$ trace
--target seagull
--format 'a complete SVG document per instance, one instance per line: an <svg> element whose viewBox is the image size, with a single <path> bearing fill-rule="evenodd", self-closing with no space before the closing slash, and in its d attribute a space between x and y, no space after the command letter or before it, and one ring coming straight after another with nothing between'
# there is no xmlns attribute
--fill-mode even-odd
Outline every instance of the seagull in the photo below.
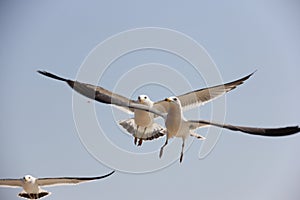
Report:
<svg viewBox="0 0 300 200"><path fill-rule="evenodd" d="M165 131L166 135L166 140L164 144L161 148L159 154L160 159L163 153L164 147L168 144L168 140L173 137L177 137L182 138L182 145L180 157L180 164L183 159L183 153L184 149L185 141L190 135L202 140L205 139L204 137L195 133L194 130L200 128L208 126L214 126L227 129L234 131L238 131L253 135L268 136L273 137L291 135L299 132L300 130L299 126L295 126L276 128L264 128L248 127L231 125L212 122L207 121L203 120L186 120L182 113L182 107L180 99L174 96L165 99L165 102L168 102L167 114L161 113L157 110L146 108L136 105L130 105L137 109L141 109L149 111L158 115L164 118L166 127Z"/></svg>
<svg viewBox="0 0 300 200"><path fill-rule="evenodd" d="M0 179L0 187L22 187L23 191L18 194L18 196L23 198L30 199L39 199L46 196L51 194L51 193L47 191L40 188L40 186L49 186L58 185L77 184L85 182L92 181L100 179L105 178L113 174L116 171L113 171L108 174L102 176L94 177L68 177L46 178L36 178L30 175L27 175L20 179Z"/></svg>
<svg viewBox="0 0 300 200"><path fill-rule="evenodd" d="M154 119L156 116L152 113L137 109L134 109L134 118L123 120L120 121L119 124L130 133L133 135L134 139L134 144L137 144L137 146L141 146L144 139L145 140L152 140L159 137L164 135L164 128L160 125L156 123L154 123ZM154 103L147 95L139 95L138 98L137 102L144 105L148 106L151 108L153 107ZM138 138L139 139L138 144L137 143Z"/></svg>
<svg viewBox="0 0 300 200"><path fill-rule="evenodd" d="M179 162L182 163L185 141L189 136L197 137L196 138L204 141L205 137L194 132L194 130L204 127L211 126L228 129L234 131L239 131L247 134L254 135L270 137L278 137L291 135L300 132L299 126L291 126L275 128L268 128L250 127L225 124L213 122L202 120L186 120L183 115L182 111L183 111L181 103L178 97L173 96L168 98L164 100L165 104L162 104L166 113L152 107L147 106L140 104L133 103L127 104L122 103L124 102L118 102L117 106L127 107L131 109L137 109L149 112L161 117L164 119L166 128L163 131L166 136L166 140L164 144L161 148L159 153L159 157L162 157L164 147L168 144L168 140L173 137L177 137L182 138L182 145Z"/></svg>
<svg viewBox="0 0 300 200"><path fill-rule="evenodd" d="M137 100L132 100L103 88L102 87L80 82L66 79L45 71L38 70L37 72L45 76L58 80L66 82L69 86L79 93L89 98L102 103L116 105L120 108L134 114L134 117L130 119L120 121L119 124L131 134L134 136L134 144L142 145L143 140L150 140L161 137L165 134L164 128L160 125L154 122L154 118L158 116L153 113L142 110L136 109L133 107L128 107L129 104L139 104L144 105L152 109L152 108L161 112L166 112L168 105L164 100L154 102L146 95L139 95ZM182 109L187 110L204 104L234 89L252 76L256 72L254 72L246 76L237 80L228 83L206 88L201 89L189 92L178 96L181 102ZM136 143L139 138L138 144Z"/></svg>

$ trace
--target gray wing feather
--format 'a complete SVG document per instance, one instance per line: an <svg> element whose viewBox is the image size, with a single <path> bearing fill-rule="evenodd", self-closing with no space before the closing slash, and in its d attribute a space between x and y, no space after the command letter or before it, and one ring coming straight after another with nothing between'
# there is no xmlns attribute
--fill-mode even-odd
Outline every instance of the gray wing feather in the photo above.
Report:
<svg viewBox="0 0 300 200"><path fill-rule="evenodd" d="M131 100L121 95L112 92L102 87L89 84L71 80L63 78L53 74L46 71L39 71L41 70L37 71L37 72L45 76L58 80L66 82L69 86L82 95L102 103L109 104L113 104L117 105L121 103L124 104L128 104L136 101ZM126 107L132 112L133 112L133 110Z"/></svg>
<svg viewBox="0 0 300 200"><path fill-rule="evenodd" d="M206 88L194 91L178 96L179 99L181 103L183 109L188 109L201 105L221 96L226 93L236 88L237 86L242 84L254 74L255 72L252 73L240 79L224 84Z"/></svg>
<svg viewBox="0 0 300 200"><path fill-rule="evenodd" d="M201 89L193 91L177 96L181 103L182 108L183 110L187 110L206 103L213 100L234 89L239 85L243 84L246 80L250 78L255 72L252 73L240 79L224 84L206 88ZM168 106L169 104L163 100L154 103L154 108L160 111L161 112L167 112L168 110Z"/></svg>
<svg viewBox="0 0 300 200"><path fill-rule="evenodd" d="M20 179L0 179L0 187L22 187L22 180Z"/></svg>

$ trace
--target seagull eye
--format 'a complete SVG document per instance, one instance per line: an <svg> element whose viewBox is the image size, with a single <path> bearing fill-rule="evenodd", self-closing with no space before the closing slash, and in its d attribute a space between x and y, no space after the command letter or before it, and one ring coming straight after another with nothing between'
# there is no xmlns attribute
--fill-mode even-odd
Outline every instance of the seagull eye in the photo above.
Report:
<svg viewBox="0 0 300 200"><path fill-rule="evenodd" d="M144 99L147 99L147 96L145 96Z"/></svg>
<svg viewBox="0 0 300 200"><path fill-rule="evenodd" d="M173 98L174 101L177 101L177 98Z"/></svg>

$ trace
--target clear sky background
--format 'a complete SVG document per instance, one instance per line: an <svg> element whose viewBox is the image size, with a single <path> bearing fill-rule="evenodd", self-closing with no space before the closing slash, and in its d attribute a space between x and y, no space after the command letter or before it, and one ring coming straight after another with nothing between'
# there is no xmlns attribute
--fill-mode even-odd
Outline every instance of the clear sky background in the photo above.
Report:
<svg viewBox="0 0 300 200"><path fill-rule="evenodd" d="M191 37L205 48L216 64L225 82L237 79L257 69L256 74L243 85L226 96L226 123L251 126L274 127L300 124L299 103L300 67L300 4L297 0L267 1L228 1L224 2L200 1L187 1L183 3L176 3L172 1L153 1L149 2L133 1L124 2L80 1L12 1L0 2L0 24L1 28L0 47L1 84L0 125L1 123L0 156L1 163L0 178L19 178L26 174L31 174L38 177L59 176L94 176L108 173L111 169L93 158L81 143L77 133L73 118L71 89L64 84L40 76L35 70L42 69L47 70L68 78L75 78L84 59L95 46L109 37L122 31L135 28L154 26L177 30ZM300 182L300 135L278 138L268 138L251 136L223 130L221 137L211 154L203 160L197 159L201 142L195 141L185 154L183 163L176 162L172 165L156 172L143 174L134 174L119 172L104 180L72 187L61 187L45 188L53 193L49 199L149 199L208 199L279 200L283 199L298 200L300 196L299 188ZM144 63L160 62L176 69L189 69L188 64L162 52L145 51L130 55L114 63L115 69L124 66L131 68ZM164 139L146 143L140 148L133 147L132 138L120 132L113 132L111 137L122 147L134 152L141 152L148 149L156 151L164 143ZM19 189L0 188L0 199L15 199ZM165 97L163 92L139 89L138 93L150 93L154 101ZM203 80L192 79L188 74L194 89L205 87ZM110 107L95 103L100 118ZM120 74L116 73L108 73L105 80L117 80ZM109 89L115 88L113 82L106 81L102 85ZM196 131L205 135L206 129ZM180 149L180 142L178 142L178 154Z"/></svg>

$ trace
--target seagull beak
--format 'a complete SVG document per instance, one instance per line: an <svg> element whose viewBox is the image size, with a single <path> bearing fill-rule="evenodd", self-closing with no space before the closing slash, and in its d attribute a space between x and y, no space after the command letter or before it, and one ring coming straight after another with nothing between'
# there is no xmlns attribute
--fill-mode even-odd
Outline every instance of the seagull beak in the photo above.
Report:
<svg viewBox="0 0 300 200"><path fill-rule="evenodd" d="M26 182L27 182L29 181L25 178L27 177L23 177L23 181Z"/></svg>
<svg viewBox="0 0 300 200"><path fill-rule="evenodd" d="M173 102L172 101L170 98L166 98L165 101L169 102Z"/></svg>
<svg viewBox="0 0 300 200"><path fill-rule="evenodd" d="M144 103L144 100L139 97L138 98L138 102L143 103Z"/></svg>
<svg viewBox="0 0 300 200"><path fill-rule="evenodd" d="M138 102L143 103L144 102L142 98L139 96L138 98Z"/></svg>

